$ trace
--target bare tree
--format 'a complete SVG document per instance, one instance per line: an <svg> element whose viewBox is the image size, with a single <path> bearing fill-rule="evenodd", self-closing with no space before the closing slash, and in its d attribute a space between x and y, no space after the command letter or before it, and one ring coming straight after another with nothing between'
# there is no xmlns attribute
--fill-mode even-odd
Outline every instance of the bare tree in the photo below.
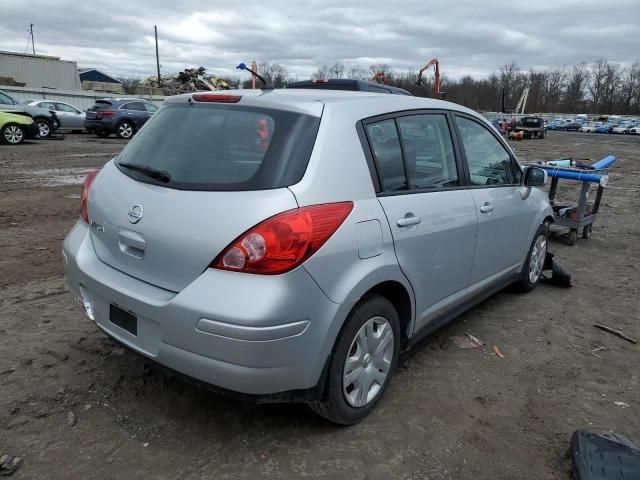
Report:
<svg viewBox="0 0 640 480"><path fill-rule="evenodd" d="M368 71L359 65L356 65L349 68L347 72L347 78L351 79L360 80L368 80L371 76Z"/></svg>
<svg viewBox="0 0 640 480"><path fill-rule="evenodd" d="M328 70L331 78L339 79L343 77L345 72L345 67L343 63L337 61L332 65L330 66Z"/></svg>
<svg viewBox="0 0 640 480"><path fill-rule="evenodd" d="M638 107L640 102L640 61L635 61L635 62L626 68L625 68L621 77L621 105L623 113L630 113L634 111L634 103L635 105L635 111L638 111Z"/></svg>
<svg viewBox="0 0 640 480"><path fill-rule="evenodd" d="M330 77L330 67L327 65L323 65L317 69L311 77L315 80L328 80Z"/></svg>
<svg viewBox="0 0 640 480"><path fill-rule="evenodd" d="M577 109L582 109L583 105L585 89L587 85L589 77L589 72L587 69L586 63L581 63L581 64L574 66L568 76L566 90L564 94L564 104L567 111L572 112L576 112Z"/></svg>

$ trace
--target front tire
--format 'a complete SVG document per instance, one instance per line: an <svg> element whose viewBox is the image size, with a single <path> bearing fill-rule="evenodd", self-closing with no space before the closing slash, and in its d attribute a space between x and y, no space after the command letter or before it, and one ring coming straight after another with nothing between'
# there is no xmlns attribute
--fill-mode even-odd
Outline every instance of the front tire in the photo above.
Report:
<svg viewBox="0 0 640 480"><path fill-rule="evenodd" d="M380 295L370 295L358 304L350 313L335 343L329 365L322 402L310 403L311 410L332 422L343 425L351 425L360 421L373 410L385 391L396 367L400 348L400 325L398 313L390 301Z"/></svg>
<svg viewBox="0 0 640 480"><path fill-rule="evenodd" d="M38 126L40 138L46 139L51 137L53 133L53 128L52 124L49 120L42 118L37 118L35 121L36 125Z"/></svg>
<svg viewBox="0 0 640 480"><path fill-rule="evenodd" d="M525 293L534 290L541 277L547 252L548 242L548 236L549 228L546 223L541 225L537 230L530 248L519 278L514 284L515 289L521 293Z"/></svg>
<svg viewBox="0 0 640 480"><path fill-rule="evenodd" d="M0 130L0 142L11 145L17 145L23 143L26 136L24 128L18 124L10 123L3 126Z"/></svg>

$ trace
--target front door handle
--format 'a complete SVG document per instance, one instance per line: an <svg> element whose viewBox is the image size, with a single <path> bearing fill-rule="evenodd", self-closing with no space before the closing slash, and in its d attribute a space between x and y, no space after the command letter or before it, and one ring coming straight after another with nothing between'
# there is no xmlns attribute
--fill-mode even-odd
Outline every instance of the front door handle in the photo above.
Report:
<svg viewBox="0 0 640 480"><path fill-rule="evenodd" d="M417 217L411 214L407 214L404 218L398 219L397 222L398 227L404 227L416 225L420 223L421 221L420 217Z"/></svg>
<svg viewBox="0 0 640 480"><path fill-rule="evenodd" d="M480 207L480 212L483 213L489 213L493 211L494 209L494 207L490 204L487 201L485 204Z"/></svg>

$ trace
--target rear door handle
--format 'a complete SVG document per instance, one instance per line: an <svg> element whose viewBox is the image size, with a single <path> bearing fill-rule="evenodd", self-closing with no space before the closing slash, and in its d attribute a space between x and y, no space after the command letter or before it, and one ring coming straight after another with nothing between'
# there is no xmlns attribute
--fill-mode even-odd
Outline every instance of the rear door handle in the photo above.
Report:
<svg viewBox="0 0 640 480"><path fill-rule="evenodd" d="M494 207L492 205L487 202L485 204L480 207L480 212L483 213L489 213L493 211L494 211Z"/></svg>
<svg viewBox="0 0 640 480"><path fill-rule="evenodd" d="M407 214L404 218L398 219L397 222L398 227L404 227L416 225L420 223L421 221L420 217L412 216L414 215Z"/></svg>

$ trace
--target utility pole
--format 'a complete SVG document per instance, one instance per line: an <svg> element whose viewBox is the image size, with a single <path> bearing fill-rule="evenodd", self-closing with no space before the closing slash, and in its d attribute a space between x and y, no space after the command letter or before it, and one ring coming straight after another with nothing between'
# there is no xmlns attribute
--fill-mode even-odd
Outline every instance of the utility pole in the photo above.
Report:
<svg viewBox="0 0 640 480"><path fill-rule="evenodd" d="M33 31L33 23L31 23L30 26L30 34L32 43L32 47L33 55L35 56L36 54L35 49L35 45Z"/></svg>
<svg viewBox="0 0 640 480"><path fill-rule="evenodd" d="M155 35L155 45L156 53L157 73L157 81L159 89L161 87L160 66L159 60L158 41L158 34L157 27L158 26L154 25Z"/></svg>
<svg viewBox="0 0 640 480"><path fill-rule="evenodd" d="M252 89L255 89L256 87L256 75L254 74L252 74ZM257 72L257 64L255 60L253 60L251 66L252 70L255 72Z"/></svg>

